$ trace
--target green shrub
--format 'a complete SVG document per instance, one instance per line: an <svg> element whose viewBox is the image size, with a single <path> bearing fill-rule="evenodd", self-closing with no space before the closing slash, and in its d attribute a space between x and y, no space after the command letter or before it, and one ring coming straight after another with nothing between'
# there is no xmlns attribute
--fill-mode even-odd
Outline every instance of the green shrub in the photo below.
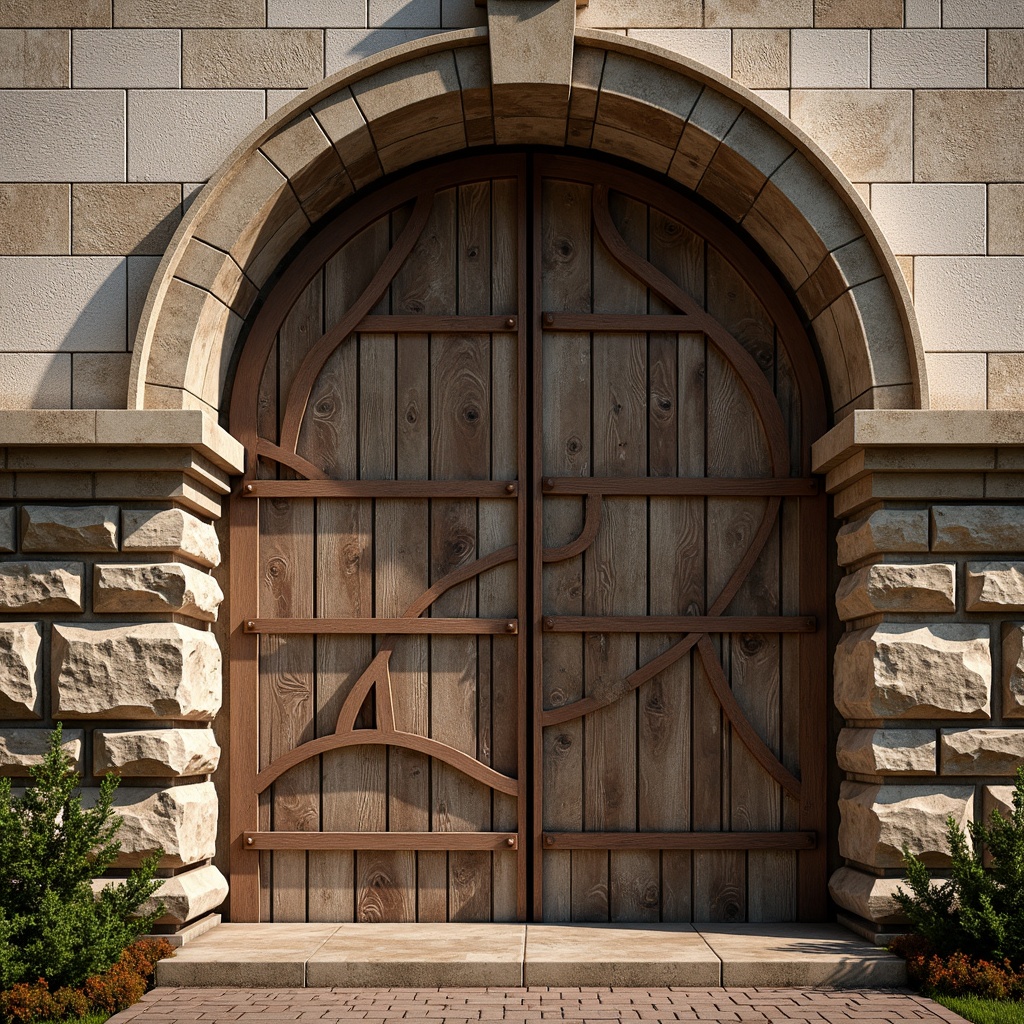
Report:
<svg viewBox="0 0 1024 1024"><path fill-rule="evenodd" d="M1008 819L993 811L989 823L973 822L969 824L971 843L952 817L947 820L947 836L951 853L951 878L937 884L920 860L903 849L910 894L898 888L895 897L914 928L934 953L944 957L956 953L1018 968L1024 965L1024 766L1018 769L1013 799L1014 812ZM984 850L991 854L992 867L984 867Z"/></svg>
<svg viewBox="0 0 1024 1024"><path fill-rule="evenodd" d="M109 969L135 939L149 928L162 911L144 917L130 916L160 887L155 875L159 851L119 885L108 886L96 899L90 883L112 863L121 847L115 838L121 822L113 810L113 798L119 779L108 774L100 785L98 803L91 809L82 809L78 775L61 747L61 729L58 724L43 762L31 772L35 784L20 798L12 798L10 778L0 779L0 989L43 978L51 990L78 984Z"/></svg>

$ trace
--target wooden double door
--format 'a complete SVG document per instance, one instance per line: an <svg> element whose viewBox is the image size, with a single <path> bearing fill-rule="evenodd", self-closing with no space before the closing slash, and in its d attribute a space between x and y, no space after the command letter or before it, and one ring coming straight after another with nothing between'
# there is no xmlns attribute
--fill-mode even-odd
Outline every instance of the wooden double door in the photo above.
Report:
<svg viewBox="0 0 1024 1024"><path fill-rule="evenodd" d="M825 428L820 380L805 332L769 270L730 228L666 184L589 158L506 152L442 162L394 182L344 209L284 270L251 326L232 388L231 428L249 450L248 472L232 504L231 779L233 920L300 921L642 921L822 919L825 907L825 779L824 506L808 471L809 443Z"/></svg>

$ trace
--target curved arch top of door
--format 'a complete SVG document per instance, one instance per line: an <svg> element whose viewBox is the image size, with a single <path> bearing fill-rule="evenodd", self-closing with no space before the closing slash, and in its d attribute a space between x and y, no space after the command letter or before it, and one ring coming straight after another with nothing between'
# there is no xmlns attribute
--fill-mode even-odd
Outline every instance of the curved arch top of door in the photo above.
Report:
<svg viewBox="0 0 1024 1024"><path fill-rule="evenodd" d="M284 270L251 324L232 387L231 429L249 450L248 471L232 510L232 807L231 813L234 920L818 920L825 906L824 504L809 476L810 443L825 429L825 403L814 355L801 322L770 270L731 228L671 187L598 159L504 151L442 162L407 175L355 202L312 238Z"/></svg>

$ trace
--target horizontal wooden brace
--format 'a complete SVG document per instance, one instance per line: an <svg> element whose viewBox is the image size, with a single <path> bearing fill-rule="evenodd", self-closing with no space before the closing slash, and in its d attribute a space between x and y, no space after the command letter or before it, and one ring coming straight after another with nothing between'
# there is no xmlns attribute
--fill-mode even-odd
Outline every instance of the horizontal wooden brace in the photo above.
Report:
<svg viewBox="0 0 1024 1024"><path fill-rule="evenodd" d="M605 333L694 332L699 333L702 328L686 315L640 314L590 314L568 313L543 313L542 326L544 331L587 332Z"/></svg>
<svg viewBox="0 0 1024 1024"><path fill-rule="evenodd" d="M545 495L577 495L598 494L604 496L627 495L672 496L749 496L754 497L777 496L812 496L818 493L818 481L812 478L743 478L609 477L544 477L542 481L542 489Z"/></svg>
<svg viewBox="0 0 1024 1024"><path fill-rule="evenodd" d="M513 315L481 316L401 315L368 315L357 324L354 333L378 333L383 334L416 333L420 334L443 333L487 334L514 331L518 328L518 317Z"/></svg>
<svg viewBox="0 0 1024 1024"><path fill-rule="evenodd" d="M518 849L518 834L509 832L305 832L300 831L264 832L243 832L243 845L248 850L420 850L443 851L452 850L493 851Z"/></svg>
<svg viewBox="0 0 1024 1024"><path fill-rule="evenodd" d="M816 832L804 831L788 832L621 832L543 833L542 842L544 849L568 849L591 850L626 849L647 850L667 849L684 850L751 850L780 849L807 850L817 848Z"/></svg>
<svg viewBox="0 0 1024 1024"><path fill-rule="evenodd" d="M288 634L443 634L513 635L518 633L518 619L398 617L390 618L354 617L350 618L260 618L246 620L244 627L246 633L283 635Z"/></svg>
<svg viewBox="0 0 1024 1024"><path fill-rule="evenodd" d="M566 616L546 617L542 620L543 631L555 633L813 633L816 628L816 618L809 616L736 616L615 616L593 617Z"/></svg>
<svg viewBox="0 0 1024 1024"><path fill-rule="evenodd" d="M252 497L284 497L307 498L322 497L353 498L505 498L518 496L518 481L458 480L256 480L243 485L242 494Z"/></svg>

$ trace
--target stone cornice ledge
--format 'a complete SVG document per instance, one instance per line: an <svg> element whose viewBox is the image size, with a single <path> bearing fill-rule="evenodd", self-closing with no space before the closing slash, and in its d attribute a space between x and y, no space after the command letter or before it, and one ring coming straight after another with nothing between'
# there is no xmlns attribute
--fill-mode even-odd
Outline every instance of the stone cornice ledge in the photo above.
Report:
<svg viewBox="0 0 1024 1024"><path fill-rule="evenodd" d="M189 448L228 474L238 474L244 470L244 450L242 445L205 412L198 410L0 410L0 448L81 448L92 446L129 449L134 452L144 449Z"/></svg>
<svg viewBox="0 0 1024 1024"><path fill-rule="evenodd" d="M1024 447L1024 410L858 410L840 422L812 445L812 465L814 473L828 473L857 454L873 448L913 448L924 449ZM922 466L922 471L927 471L932 467Z"/></svg>

